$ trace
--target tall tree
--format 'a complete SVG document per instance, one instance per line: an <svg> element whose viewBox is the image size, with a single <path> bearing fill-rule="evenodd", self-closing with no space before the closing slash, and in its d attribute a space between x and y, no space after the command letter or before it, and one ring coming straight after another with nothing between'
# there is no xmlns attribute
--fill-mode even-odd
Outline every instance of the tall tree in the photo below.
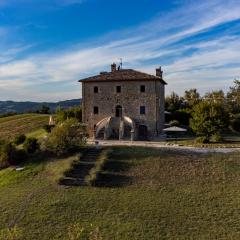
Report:
<svg viewBox="0 0 240 240"><path fill-rule="evenodd" d="M184 96L184 100L185 100L188 107L191 108L195 105L200 102L201 98L200 94L198 93L197 89L189 89L191 90L186 90Z"/></svg>
<svg viewBox="0 0 240 240"><path fill-rule="evenodd" d="M220 104L214 103L210 101L205 100L200 102L193 107L192 115L192 119L190 121L190 126L197 135L206 137L209 140L212 135L215 134L219 133L222 129L228 126L228 116L225 111L223 106Z"/></svg>
<svg viewBox="0 0 240 240"><path fill-rule="evenodd" d="M229 88L231 89L229 91L227 94L227 101L229 108L229 110L231 114L232 115L240 113L240 80L234 80L234 86Z"/></svg>
<svg viewBox="0 0 240 240"><path fill-rule="evenodd" d="M204 99L212 102L217 104L221 104L225 106L225 95L223 91L221 90L217 91L215 91L209 92L205 94Z"/></svg>
<svg viewBox="0 0 240 240"><path fill-rule="evenodd" d="M180 109L183 103L183 99L180 97L179 96L179 95L174 92L172 92L169 97L168 95L165 100L165 107L167 111L174 112Z"/></svg>

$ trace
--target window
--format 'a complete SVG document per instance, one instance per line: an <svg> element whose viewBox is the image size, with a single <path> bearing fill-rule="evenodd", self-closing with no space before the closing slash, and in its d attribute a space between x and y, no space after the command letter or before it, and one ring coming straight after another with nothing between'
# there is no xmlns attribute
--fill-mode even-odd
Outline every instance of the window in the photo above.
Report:
<svg viewBox="0 0 240 240"><path fill-rule="evenodd" d="M140 91L143 92L145 92L145 85L141 85L140 87Z"/></svg>
<svg viewBox="0 0 240 240"><path fill-rule="evenodd" d="M98 87L96 85L94 88L94 93L98 93Z"/></svg>
<svg viewBox="0 0 240 240"><path fill-rule="evenodd" d="M145 114L145 106L140 106L140 114L143 115Z"/></svg>
<svg viewBox="0 0 240 240"><path fill-rule="evenodd" d="M94 114L98 114L99 112L99 110L97 106L95 106L94 109Z"/></svg>
<svg viewBox="0 0 240 240"><path fill-rule="evenodd" d="M119 93L121 93L121 86L117 86L116 88L116 92Z"/></svg>

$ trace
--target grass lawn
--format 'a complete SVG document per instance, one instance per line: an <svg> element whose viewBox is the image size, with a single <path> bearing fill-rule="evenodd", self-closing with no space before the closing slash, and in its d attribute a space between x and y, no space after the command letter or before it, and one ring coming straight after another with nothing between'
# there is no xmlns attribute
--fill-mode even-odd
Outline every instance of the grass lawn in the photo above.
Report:
<svg viewBox="0 0 240 240"><path fill-rule="evenodd" d="M48 239L70 239L69 234L83 227L86 232L98 228L103 239L136 240L147 239L240 239L240 159L239 154L218 154L210 155L183 153L175 151L169 152L165 150L135 147L115 147L102 173L97 187L66 187L58 185L57 181L62 175L63 171L69 168L72 161L79 156L75 156L44 162L38 162L27 165L24 171L18 172L10 169L0 170L0 228L4 232L6 228L15 226L21 237L18 239Z"/></svg>
<svg viewBox="0 0 240 240"><path fill-rule="evenodd" d="M177 144L187 146L201 147L210 148L219 148L217 147L226 148L240 148L240 134L236 134L232 135L228 134L229 135L223 135L223 140L225 140L221 143L215 143L211 142L206 144L198 143L195 142L196 138L192 137L188 139L181 139L167 140L167 144Z"/></svg>
<svg viewBox="0 0 240 240"><path fill-rule="evenodd" d="M44 126L42 125L48 124L49 115L39 114L23 114L19 115L16 115L8 117L0 118L0 139L6 139L10 140L14 138L17 134L26 134L40 129Z"/></svg>

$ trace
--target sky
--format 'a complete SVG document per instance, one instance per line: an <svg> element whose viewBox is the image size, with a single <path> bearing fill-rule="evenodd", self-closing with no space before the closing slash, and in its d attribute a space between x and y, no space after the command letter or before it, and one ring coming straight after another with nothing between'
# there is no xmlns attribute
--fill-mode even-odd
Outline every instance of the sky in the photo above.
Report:
<svg viewBox="0 0 240 240"><path fill-rule="evenodd" d="M121 57L123 61L123 68L131 68L148 73L154 74L157 67L162 66L164 73L164 79L168 84L166 88L166 95L174 91L181 95L188 89L196 87L201 94L211 91L222 89L226 92L233 84L233 80L240 77L240 0L124 0L119 1L101 0L0 0L0 100L31 101L56 101L81 97L81 85L77 80L97 74L101 71L110 71L110 64L114 62L119 63Z"/></svg>

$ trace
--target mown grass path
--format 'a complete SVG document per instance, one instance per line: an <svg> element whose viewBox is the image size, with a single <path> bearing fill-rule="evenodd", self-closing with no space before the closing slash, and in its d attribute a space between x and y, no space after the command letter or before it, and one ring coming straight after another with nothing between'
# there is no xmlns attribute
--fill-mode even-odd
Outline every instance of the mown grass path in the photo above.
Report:
<svg viewBox="0 0 240 240"><path fill-rule="evenodd" d="M43 240L48 239L68 239L69 226L77 222L86 229L91 229L91 224L99 227L103 239L131 240L156 239L240 239L240 191L239 187L240 181L240 158L238 154L212 154L186 153L166 150L137 147L113 147L112 152L98 182L98 187L66 187L58 185L57 181L62 175L64 171L70 167L74 157L63 159L56 159L48 162L31 164L22 172L17 172L7 169L0 171L0 230L14 224L23 232L23 239Z"/></svg>
<svg viewBox="0 0 240 240"><path fill-rule="evenodd" d="M33 131L37 130L43 127L43 125L48 124L49 115L39 114L24 114L20 115L16 115L10 117L0 118L0 139L12 140L17 134L26 134Z"/></svg>

